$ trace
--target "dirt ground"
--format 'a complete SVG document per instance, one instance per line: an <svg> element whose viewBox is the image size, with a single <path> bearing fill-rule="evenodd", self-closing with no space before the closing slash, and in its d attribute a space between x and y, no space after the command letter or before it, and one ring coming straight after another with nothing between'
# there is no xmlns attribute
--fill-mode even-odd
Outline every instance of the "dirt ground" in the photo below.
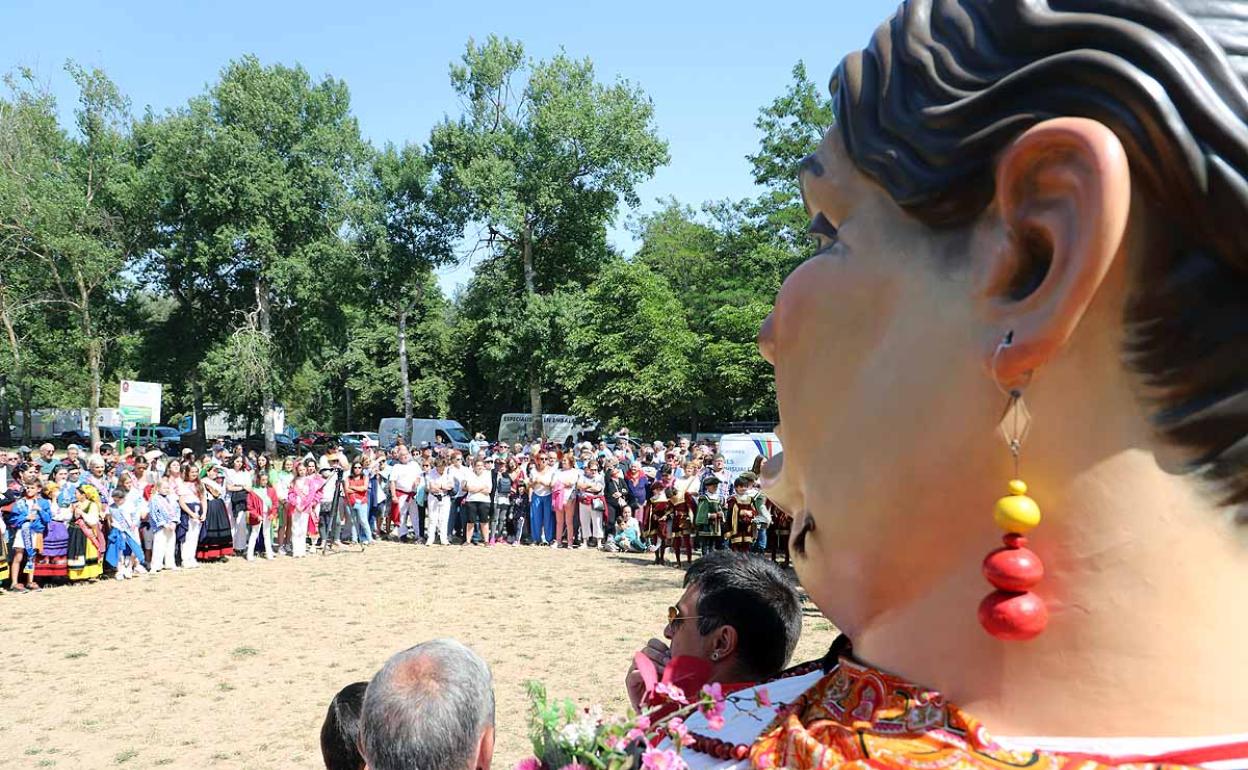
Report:
<svg viewBox="0 0 1248 770"><path fill-rule="evenodd" d="M421 641L447 635L470 645L492 666L496 694L498 737L495 766L503 770L528 753L524 681L542 679L553 695L573 697L583 705L601 703L610 714L626 709L622 680L632 652L662 631L666 608L680 596L681 571L651 565L648 557L519 547L423 547L381 543L368 550L250 564L242 560L129 581L51 588L36 594L0 596L0 649L6 650L6 674L0 680L0 698L8 707L0 726L0 754L8 768L321 768L318 735L329 699L345 684L370 678L389 655ZM836 632L808 602L803 635L794 662L820 656Z"/></svg>

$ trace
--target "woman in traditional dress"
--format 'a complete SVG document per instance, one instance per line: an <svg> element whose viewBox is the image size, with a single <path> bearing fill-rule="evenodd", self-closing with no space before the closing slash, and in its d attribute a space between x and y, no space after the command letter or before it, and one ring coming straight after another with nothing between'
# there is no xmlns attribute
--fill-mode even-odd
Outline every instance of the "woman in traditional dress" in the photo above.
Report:
<svg viewBox="0 0 1248 770"><path fill-rule="evenodd" d="M197 568L196 553L199 547L200 531L206 515L206 507L205 494L200 479L199 468L188 460L182 466L180 478L173 482L179 508L179 531L184 533L180 548L181 567L189 569Z"/></svg>
<svg viewBox="0 0 1248 770"><path fill-rule="evenodd" d="M42 547L45 533L52 518L51 505L40 495L40 488L36 482L23 487L23 496L12 504L8 519L9 529L13 531L13 560L10 573L12 590L22 592L28 590L42 590L35 578L35 563ZM20 582L24 573L27 578L27 586L23 587Z"/></svg>
<svg viewBox="0 0 1248 770"><path fill-rule="evenodd" d="M68 523L71 519L74 490L67 483L67 469L59 465L53 472L51 480L44 488L44 497L48 500L51 514L43 540L41 551L35 561L35 578L39 580L65 580L68 575L67 559L69 536Z"/></svg>
<svg viewBox="0 0 1248 770"><path fill-rule="evenodd" d="M277 551L279 555L283 553L289 554L291 547L291 519L289 507L286 502L288 498L291 484L294 478L295 462L294 457L285 457L279 469L275 466L270 475L270 484L273 488L278 498L279 503L278 514L278 528L276 540Z"/></svg>
<svg viewBox="0 0 1248 770"><path fill-rule="evenodd" d="M230 518L225 501L225 490L221 479L219 466L210 460L200 471L200 482L203 493L204 506L197 550L195 555L197 561L214 560L224 560L234 553L233 532Z"/></svg>
<svg viewBox="0 0 1248 770"><path fill-rule="evenodd" d="M100 493L96 487L88 482L77 486L77 500L72 510L67 551L67 577L72 582L94 581L99 578L103 571L101 559L106 547L100 526L102 514Z"/></svg>

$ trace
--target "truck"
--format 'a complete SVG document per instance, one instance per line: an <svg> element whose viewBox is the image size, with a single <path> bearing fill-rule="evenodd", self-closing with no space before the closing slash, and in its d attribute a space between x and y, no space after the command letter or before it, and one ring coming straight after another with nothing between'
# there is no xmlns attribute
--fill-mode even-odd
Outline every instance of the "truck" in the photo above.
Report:
<svg viewBox="0 0 1248 770"><path fill-rule="evenodd" d="M205 440L212 441L218 438L241 438L248 434L248 423L246 418L233 415L216 405L207 404L203 407L206 414L204 426L205 432ZM175 425L182 435L192 433L196 428L194 412L182 417ZM274 410L274 433L285 433L285 409L277 405ZM257 427L262 427L262 422L258 420L251 424L253 430Z"/></svg>
<svg viewBox="0 0 1248 770"><path fill-rule="evenodd" d="M464 451L468 449L470 438L460 423L451 419L413 418L411 433L407 438L408 447L419 447L425 443L432 445L439 438L448 446ZM380 420L377 432L382 448L387 450L395 446L398 437L402 435L405 427L405 417L387 417Z"/></svg>
<svg viewBox="0 0 1248 770"><path fill-rule="evenodd" d="M564 444L570 436L575 442L593 434L597 427L597 421L570 415L552 414L542 414L543 434L551 443ZM532 415L528 413L506 413L501 416L497 441L509 444L522 441L531 434Z"/></svg>

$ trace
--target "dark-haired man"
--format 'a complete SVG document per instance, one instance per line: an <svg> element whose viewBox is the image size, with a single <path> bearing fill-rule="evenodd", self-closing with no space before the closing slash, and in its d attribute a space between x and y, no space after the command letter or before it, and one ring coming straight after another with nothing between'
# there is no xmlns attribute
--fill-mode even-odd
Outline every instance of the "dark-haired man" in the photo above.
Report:
<svg viewBox="0 0 1248 770"><path fill-rule="evenodd" d="M792 580L773 562L727 551L715 551L693 563L686 572L684 594L669 610L664 635L666 642L653 637L641 652L653 662L659 676L674 658L685 656L706 661L711 671L705 683L720 683L726 688L770 679L783 670L794 650L801 633L801 601ZM631 704L637 709L649 695L641 673L634 662L625 679Z"/></svg>

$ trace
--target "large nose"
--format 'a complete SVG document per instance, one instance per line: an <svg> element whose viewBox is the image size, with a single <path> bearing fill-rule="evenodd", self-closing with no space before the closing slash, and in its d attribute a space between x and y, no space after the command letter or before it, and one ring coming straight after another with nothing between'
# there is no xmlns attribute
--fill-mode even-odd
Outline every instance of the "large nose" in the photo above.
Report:
<svg viewBox="0 0 1248 770"><path fill-rule="evenodd" d="M757 343L761 356L775 367L774 315L774 311L768 314L762 323L757 338Z"/></svg>

